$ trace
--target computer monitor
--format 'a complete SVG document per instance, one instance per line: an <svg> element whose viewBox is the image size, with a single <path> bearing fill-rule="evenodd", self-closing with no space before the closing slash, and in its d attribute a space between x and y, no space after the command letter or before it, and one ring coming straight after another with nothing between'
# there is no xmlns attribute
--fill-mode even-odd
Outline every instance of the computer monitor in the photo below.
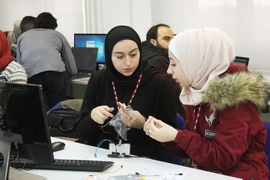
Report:
<svg viewBox="0 0 270 180"><path fill-rule="evenodd" d="M247 68L249 63L249 58L248 57L244 57L236 56L235 61L234 59L234 63L239 64L244 64Z"/></svg>
<svg viewBox="0 0 270 180"><path fill-rule="evenodd" d="M97 64L98 63L104 63L105 65L104 45L105 39L106 38L106 34L102 34L84 33L85 34L79 33L75 33L74 36L74 47L94 47L98 48Z"/></svg>
<svg viewBox="0 0 270 180"><path fill-rule="evenodd" d="M82 47L72 47L72 51L75 61L77 67L78 73L91 73L96 70L97 61L98 49L99 48L92 48L88 47L90 48Z"/></svg>
<svg viewBox="0 0 270 180"><path fill-rule="evenodd" d="M4 154L6 160L0 168L0 171L5 171L8 173L9 162L12 164L12 159L17 157L24 158L37 163L44 164L51 164L54 159L51 142L45 111L45 104L41 85L25 84L6 82L0 82L0 120L1 124L0 135L0 152ZM11 143L13 148L10 155L6 152L10 147ZM5 178L9 176L6 174Z"/></svg>

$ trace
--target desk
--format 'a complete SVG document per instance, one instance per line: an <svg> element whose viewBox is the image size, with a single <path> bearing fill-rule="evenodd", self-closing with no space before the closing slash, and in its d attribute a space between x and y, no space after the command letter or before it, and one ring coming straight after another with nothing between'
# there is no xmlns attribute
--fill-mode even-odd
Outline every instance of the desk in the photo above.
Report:
<svg viewBox="0 0 270 180"><path fill-rule="evenodd" d="M72 98L79 99L83 99L85 93L87 82L88 84L89 78L81 78L79 79L75 79L68 81L67 82L67 97Z"/></svg>
<svg viewBox="0 0 270 180"><path fill-rule="evenodd" d="M124 158L120 159L114 158L108 158L106 154L110 153L108 150L99 148L97 151L98 159L103 160L109 160L115 162L113 166L109 168L103 172L112 172L118 169L123 165L123 167L118 171L114 173L95 176L97 178L104 179L109 176L122 175L133 174L136 172L143 174L151 174L174 173L181 173L189 175L184 179L186 180L235 180L240 179L200 170L177 165L153 160L145 158ZM94 159L90 157L92 157L96 150L96 147L91 146L73 142L60 139L66 144L65 149L54 153L55 158L70 159ZM61 179L70 180L81 180L87 177L91 174L101 174L98 172L69 171L43 170L31 170L30 173L47 177L48 180L57 180ZM146 180L156 179L154 180L160 179L160 177L145 177ZM52 142L60 140L56 138L52 138Z"/></svg>

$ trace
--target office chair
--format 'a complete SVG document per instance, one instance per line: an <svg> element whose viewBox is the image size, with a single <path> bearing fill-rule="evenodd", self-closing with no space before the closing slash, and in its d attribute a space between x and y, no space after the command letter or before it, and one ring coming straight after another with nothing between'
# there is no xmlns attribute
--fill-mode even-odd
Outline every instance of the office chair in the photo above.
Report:
<svg viewBox="0 0 270 180"><path fill-rule="evenodd" d="M270 122L268 121L263 121L264 125L266 126L267 132L266 144L265 149L264 149L268 158L268 168L270 173ZM270 180L270 174L268 178Z"/></svg>
<svg viewBox="0 0 270 180"><path fill-rule="evenodd" d="M180 114L177 113L177 128L183 130L184 130L185 124L185 122L183 118ZM173 154L170 162L174 164L181 165L182 165L182 158L179 157Z"/></svg>

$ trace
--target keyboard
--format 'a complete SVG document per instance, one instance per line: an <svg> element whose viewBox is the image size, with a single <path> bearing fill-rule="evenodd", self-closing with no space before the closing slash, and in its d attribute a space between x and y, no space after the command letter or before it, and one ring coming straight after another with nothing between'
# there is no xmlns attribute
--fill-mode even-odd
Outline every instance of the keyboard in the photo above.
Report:
<svg viewBox="0 0 270 180"><path fill-rule="evenodd" d="M39 164L33 163L33 162L26 159L15 159L10 162L10 166L15 168L28 169L40 169L59 170L65 170L80 171L84 171L101 172L107 169L112 166L115 163L111 161L83 160L61 159L55 159L55 160L53 164Z"/></svg>

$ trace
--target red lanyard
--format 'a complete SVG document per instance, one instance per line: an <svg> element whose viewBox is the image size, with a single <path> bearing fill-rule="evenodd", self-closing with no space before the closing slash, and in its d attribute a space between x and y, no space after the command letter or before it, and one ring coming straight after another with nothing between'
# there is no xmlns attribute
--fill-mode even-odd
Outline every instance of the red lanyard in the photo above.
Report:
<svg viewBox="0 0 270 180"><path fill-rule="evenodd" d="M196 131L198 121L200 114L201 109L201 105L200 103L199 108L196 116L196 110L195 112L196 106L194 109L194 118L195 120L194 131Z"/></svg>
<svg viewBox="0 0 270 180"><path fill-rule="evenodd" d="M142 78L142 74L141 73L138 79L138 81L133 92L131 97L130 98L129 102L128 102L127 106L129 106L134 98L134 97L136 93ZM112 85L114 93L116 104L118 108L119 111L120 108L118 104L119 101L118 98L114 82L112 80Z"/></svg>

